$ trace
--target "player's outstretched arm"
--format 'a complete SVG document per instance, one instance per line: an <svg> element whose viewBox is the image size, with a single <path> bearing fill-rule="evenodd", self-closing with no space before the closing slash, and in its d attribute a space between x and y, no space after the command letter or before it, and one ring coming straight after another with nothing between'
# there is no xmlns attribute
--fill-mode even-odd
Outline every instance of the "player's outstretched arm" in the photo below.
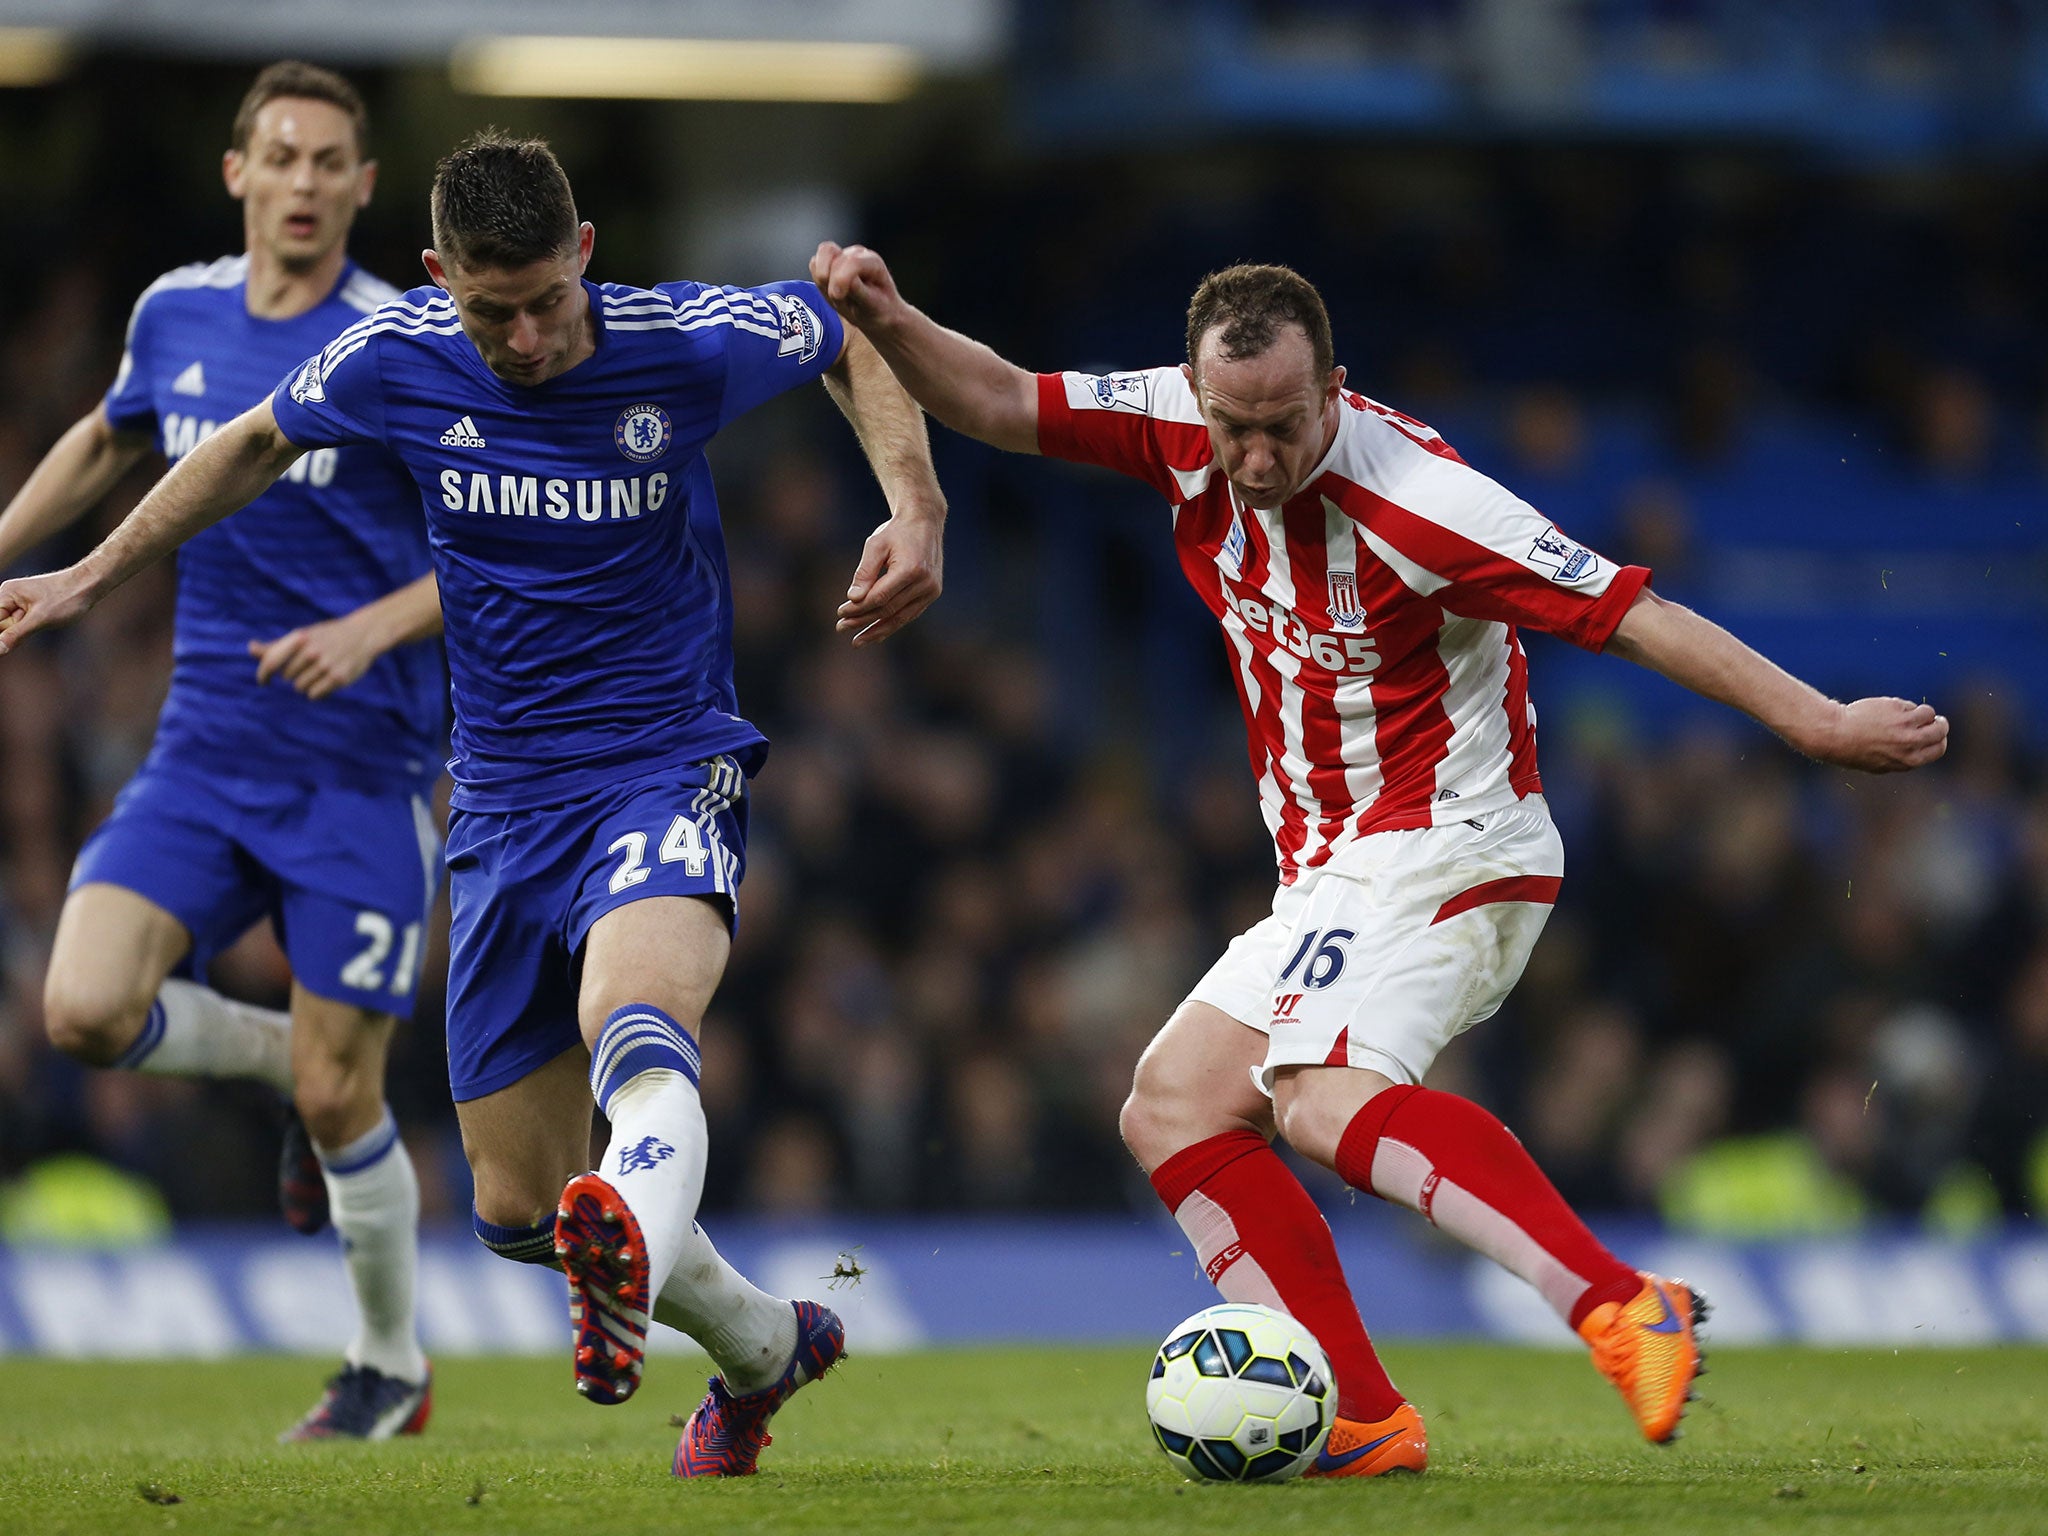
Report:
<svg viewBox="0 0 2048 1536"><path fill-rule="evenodd" d="M0 516L0 570L66 527L99 502L151 448L148 433L117 430L108 419L103 403L71 426L50 449Z"/></svg>
<svg viewBox="0 0 2048 1536"><path fill-rule="evenodd" d="M282 435L267 399L201 443L158 482L121 524L95 549L75 565L53 573L0 584L0 655L6 654L30 633L75 619L140 570L259 495L304 452Z"/></svg>
<svg viewBox="0 0 2048 1536"><path fill-rule="evenodd" d="M891 517L870 535L836 622L838 632L852 632L856 647L881 641L914 620L939 595L942 585L945 500L937 481L922 413L874 350L856 330L848 329L842 354L824 376L827 389L852 424L891 509Z"/></svg>
<svg viewBox="0 0 2048 1536"><path fill-rule="evenodd" d="M811 278L846 321L864 333L917 403L948 427L1005 450L1036 454L1039 450L1037 376L1006 361L986 345L940 326L902 298L882 258L867 247L822 243L811 261Z"/></svg>
<svg viewBox="0 0 2048 1536"><path fill-rule="evenodd" d="M1757 719L1801 753L1825 763L1875 773L1904 771L1936 761L1946 750L1949 723L1930 706L1882 696L1844 703L1828 699L1707 619L1644 588L1609 639L1606 650L1650 668L1697 693L1735 707Z"/></svg>
<svg viewBox="0 0 2048 1536"><path fill-rule="evenodd" d="M358 609L331 620L299 628L269 641L251 640L247 649L257 661L257 681L260 686L276 675L311 699L322 699L357 681L379 657L398 646L442 634L443 620L436 578L431 572Z"/></svg>

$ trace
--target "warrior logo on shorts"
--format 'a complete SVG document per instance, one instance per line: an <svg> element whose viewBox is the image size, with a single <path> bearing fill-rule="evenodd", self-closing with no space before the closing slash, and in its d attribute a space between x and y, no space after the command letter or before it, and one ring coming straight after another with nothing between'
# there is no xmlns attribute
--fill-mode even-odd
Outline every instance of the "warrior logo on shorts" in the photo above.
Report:
<svg viewBox="0 0 2048 1536"><path fill-rule="evenodd" d="M651 1135L643 1138L635 1145L621 1151L617 1173L622 1176L631 1173L653 1170L660 1161L668 1159L674 1155L674 1148Z"/></svg>
<svg viewBox="0 0 2048 1536"><path fill-rule="evenodd" d="M672 423L666 411L657 404L642 403L630 406L620 413L615 426L615 443L623 455L636 462L650 462L665 453L672 439Z"/></svg>
<svg viewBox="0 0 2048 1536"><path fill-rule="evenodd" d="M1353 571L1333 570L1328 573L1328 612L1333 625L1340 630L1357 630L1364 625L1364 615L1359 603L1356 575Z"/></svg>

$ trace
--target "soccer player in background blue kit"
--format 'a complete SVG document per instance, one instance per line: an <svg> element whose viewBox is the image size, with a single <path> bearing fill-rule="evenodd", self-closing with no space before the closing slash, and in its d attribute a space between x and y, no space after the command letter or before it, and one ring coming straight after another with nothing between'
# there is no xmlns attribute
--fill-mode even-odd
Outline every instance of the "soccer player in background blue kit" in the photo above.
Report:
<svg viewBox="0 0 2048 1536"><path fill-rule="evenodd" d="M769 1297L730 1269L694 1221L707 1154L696 1033L726 960L744 856L746 782L767 747L732 695L730 587L704 447L719 427L774 395L821 376L855 427L893 512L869 540L838 623L860 643L886 637L938 595L943 509L919 412L868 345L803 281L746 290L680 282L639 289L584 280L594 240L548 147L486 132L443 160L433 186L432 288L414 290L349 330L178 467L97 550L69 570L0 586L0 653L28 631L73 617L174 544L230 513L309 448L382 441L406 464L425 502L443 603L455 708L449 1059L483 1241L510 1259L561 1263L570 1278L577 1389L596 1402L621 1402L639 1384L649 1312L699 1340L721 1369L683 1434L672 1465L678 1476L751 1474L775 1408L843 1353L843 1326L824 1306ZM599 1171L585 1172L593 1095L613 1128Z"/></svg>
<svg viewBox="0 0 2048 1536"><path fill-rule="evenodd" d="M385 1057L397 1017L411 1014L425 921L438 881L438 837L425 799L437 774L445 713L439 610L417 498L401 466L377 449L347 446L308 455L236 520L194 539L179 559L173 678L149 758L81 853L59 924L47 977L45 1017L52 1042L80 1061L153 1073L257 1078L294 1097L304 1124L288 1136L286 1214L303 1231L336 1222L361 1324L322 1400L285 1438L381 1437L422 1428L430 1408L430 1379L413 1322L419 1186L383 1096ZM64 435L0 517L0 569L85 513L157 442L174 466L222 424L267 397L283 374L396 292L347 258L347 232L374 185L362 99L341 76L292 61L265 68L242 101L223 166L228 191L243 204L246 253L166 273L137 300L118 376L103 403ZM294 973L290 1016L228 1000L204 985L207 961L267 913L275 920ZM307 1130L319 1163L299 1168Z"/></svg>

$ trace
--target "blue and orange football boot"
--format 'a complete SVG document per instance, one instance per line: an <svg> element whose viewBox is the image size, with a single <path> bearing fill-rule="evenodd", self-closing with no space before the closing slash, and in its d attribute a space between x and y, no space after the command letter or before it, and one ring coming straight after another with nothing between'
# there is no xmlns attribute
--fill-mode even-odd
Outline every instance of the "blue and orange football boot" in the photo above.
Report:
<svg viewBox="0 0 2048 1536"><path fill-rule="evenodd" d="M1705 1372L1704 1356L1694 1332L1708 1317L1710 1305L1683 1281L1669 1280L1644 1272L1639 1293L1627 1303L1607 1302L1593 1309L1580 1323L1579 1333L1592 1349L1593 1363L1621 1393L1645 1438L1655 1444L1669 1444L1679 1436L1679 1421L1694 1394L1694 1380Z"/></svg>
<svg viewBox="0 0 2048 1536"><path fill-rule="evenodd" d="M639 1224L619 1192L597 1173L585 1173L572 1178L564 1188L555 1224L555 1253L569 1281L576 1390L595 1404L617 1404L631 1397L641 1381L650 1313L648 1257Z"/></svg>
<svg viewBox="0 0 2048 1536"><path fill-rule="evenodd" d="M742 1396L731 1393L720 1376L708 1380L709 1393L685 1425L672 1462L672 1474L683 1478L754 1475L760 1452L773 1441L766 1428L770 1418L800 1387L821 1377L843 1358L845 1347L844 1324L833 1311L813 1301L792 1302L796 1315L798 1338L791 1362L779 1378L766 1388Z"/></svg>
<svg viewBox="0 0 2048 1536"><path fill-rule="evenodd" d="M1308 1478L1371 1477L1403 1472L1419 1474L1426 1470L1428 1453L1426 1430L1422 1418L1412 1405L1403 1402L1394 1413L1374 1424L1338 1417L1311 1467L1301 1475Z"/></svg>
<svg viewBox="0 0 2048 1536"><path fill-rule="evenodd" d="M328 1381L322 1398L299 1423L279 1435L280 1442L288 1443L340 1438L376 1441L423 1432L432 1409L432 1364L417 1384L387 1375L371 1366L346 1365Z"/></svg>

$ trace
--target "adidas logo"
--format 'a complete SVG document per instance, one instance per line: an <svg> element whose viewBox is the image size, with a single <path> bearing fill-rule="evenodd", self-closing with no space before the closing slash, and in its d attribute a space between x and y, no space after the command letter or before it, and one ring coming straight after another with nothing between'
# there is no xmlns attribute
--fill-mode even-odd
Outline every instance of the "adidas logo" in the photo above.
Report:
<svg viewBox="0 0 2048 1536"><path fill-rule="evenodd" d="M173 392L181 395L200 396L205 393L205 380L202 366L199 361L194 361L176 377L171 387Z"/></svg>
<svg viewBox="0 0 2048 1536"><path fill-rule="evenodd" d="M442 445L484 449L487 445L471 417L465 415L450 426L441 436L439 440Z"/></svg>

